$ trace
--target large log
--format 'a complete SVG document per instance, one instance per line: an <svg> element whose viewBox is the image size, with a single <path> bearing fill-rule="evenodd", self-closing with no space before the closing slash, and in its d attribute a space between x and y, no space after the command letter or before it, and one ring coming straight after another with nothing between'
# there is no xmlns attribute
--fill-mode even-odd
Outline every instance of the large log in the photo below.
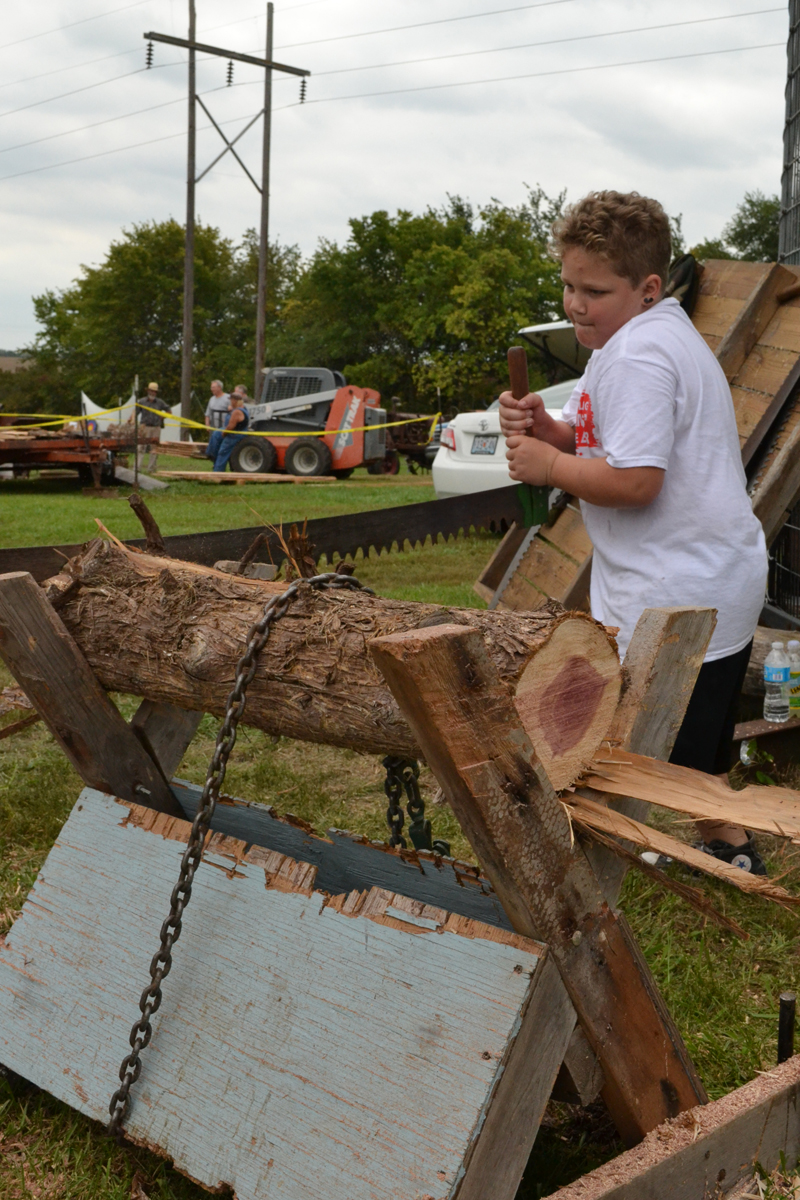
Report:
<svg viewBox="0 0 800 1200"><path fill-rule="evenodd" d="M555 787L567 787L592 757L610 725L619 698L621 673L615 643L602 627L584 614L566 614L556 605L530 613L448 610L436 605L397 601L351 592L316 591L302 583L300 596L273 629L248 692L244 721L272 734L348 747L364 752L420 756L417 742L366 648L370 639L445 621L477 627L500 676L510 686L522 720ZM236 578L206 567L137 553L97 540L48 584L48 594L104 687L222 716L249 631L269 598L285 589L286 584Z"/></svg>

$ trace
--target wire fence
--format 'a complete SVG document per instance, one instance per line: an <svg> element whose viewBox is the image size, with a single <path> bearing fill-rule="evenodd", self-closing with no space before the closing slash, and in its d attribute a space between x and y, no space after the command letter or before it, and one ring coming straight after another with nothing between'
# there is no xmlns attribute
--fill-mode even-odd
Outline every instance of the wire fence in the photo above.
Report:
<svg viewBox="0 0 800 1200"><path fill-rule="evenodd" d="M800 503L791 511L787 521L772 547L770 554L768 593L769 602L795 618L800 618Z"/></svg>
<svg viewBox="0 0 800 1200"><path fill-rule="evenodd" d="M787 80L785 94L786 105L784 135L784 154L781 189L781 210L779 240L779 261L791 264L800 264L800 0L789 0L789 15L790 27L787 48Z"/></svg>

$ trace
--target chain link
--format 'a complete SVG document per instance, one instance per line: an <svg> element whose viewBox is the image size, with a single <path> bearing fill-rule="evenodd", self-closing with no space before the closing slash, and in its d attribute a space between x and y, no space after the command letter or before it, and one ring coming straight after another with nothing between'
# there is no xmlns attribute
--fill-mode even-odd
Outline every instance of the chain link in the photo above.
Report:
<svg viewBox="0 0 800 1200"><path fill-rule="evenodd" d="M274 624L284 616L302 590L308 587L319 591L327 588L357 590L375 594L352 576L333 572L318 575L308 580L298 580L266 604L262 617L251 629L244 654L237 664L235 684L227 700L225 717L218 733L199 806L181 862L179 878L172 892L170 912L161 928L159 949L150 963L150 982L141 995L139 1002L141 1017L133 1025L129 1039L132 1052L123 1059L119 1072L121 1085L111 1098L109 1132L114 1136L121 1136L130 1101L130 1089L141 1073L141 1053L149 1044L152 1034L151 1019L161 1006L163 981L171 971L173 947L181 935L183 915L191 897L193 880L202 859L203 848L225 776L228 759L236 741L237 729L245 708L246 692L256 673L258 658L268 639Z"/></svg>
<svg viewBox="0 0 800 1200"><path fill-rule="evenodd" d="M432 851L445 856L450 856L450 844L440 839L433 840L431 822L425 816L425 804L419 788L419 765L417 760L388 755L383 760L383 765L387 772L384 787L389 803L386 816L390 832L390 846L406 849L406 841L402 835L404 815L399 803L404 790L408 799L407 810L410 820L408 834L415 849Z"/></svg>

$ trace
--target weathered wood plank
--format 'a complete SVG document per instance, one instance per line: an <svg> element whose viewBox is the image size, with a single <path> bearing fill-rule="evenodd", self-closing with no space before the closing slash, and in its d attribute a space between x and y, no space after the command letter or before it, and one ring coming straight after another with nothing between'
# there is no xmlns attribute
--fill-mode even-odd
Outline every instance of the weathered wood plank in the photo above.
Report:
<svg viewBox="0 0 800 1200"><path fill-rule="evenodd" d="M687 608L646 609L638 621L623 663L630 683L622 697L609 733L609 743L655 759L667 759L670 755L716 622L715 610ZM587 848L587 855L610 904L615 905L627 868L625 862L604 847L594 845ZM611 808L636 820L645 821L650 806L641 801L607 794L602 798Z"/></svg>
<svg viewBox="0 0 800 1200"><path fill-rule="evenodd" d="M650 1133L640 1146L621 1155L553 1194L551 1200L702 1200L727 1194L744 1180L751 1178L756 1160L766 1171L773 1171L785 1155L786 1164L793 1164L800 1153L800 1123L796 1117L800 1100L800 1056L796 1056L716 1101L681 1115Z"/></svg>
<svg viewBox="0 0 800 1200"><path fill-rule="evenodd" d="M318 836L311 828L295 818L281 819L269 806L227 799L218 803L212 824L213 831L310 863L317 870L317 888L332 894L346 893L360 888L373 887L400 893L414 899L507 930L512 928L499 900L485 877L476 866L423 851L401 850L341 830L329 830L327 837ZM175 780L172 786L187 819L194 819L202 792L202 788Z"/></svg>
<svg viewBox="0 0 800 1200"><path fill-rule="evenodd" d="M729 382L734 378L779 308L778 294L795 282L795 275L781 265L775 264L770 266L754 288L717 348L716 356Z"/></svg>
<svg viewBox="0 0 800 1200"><path fill-rule="evenodd" d="M166 780L106 694L71 635L29 574L21 572L0 576L0 655L86 784L128 799L151 805L160 811L180 815L180 808Z"/></svg>
<svg viewBox="0 0 800 1200"><path fill-rule="evenodd" d="M624 1138L635 1141L663 1118L705 1099L705 1092L625 922L608 908L592 870L574 839L563 807L550 784L515 713L507 688L500 681L475 630L444 626L375 639L370 648L464 830L516 929L548 941L589 1043L600 1060L606 1080L603 1095Z"/></svg>
<svg viewBox="0 0 800 1200"><path fill-rule="evenodd" d="M315 889L313 867L217 834L206 848L143 1066L126 1127L133 1140L156 1146L182 1170L210 1189L228 1184L241 1200L319 1200L399 1200L452 1197L463 1170L460 1195L478 1197L488 1167L505 1155L492 1196L511 1200L575 1019L544 946L378 889L330 898ZM188 832L188 824L85 790L60 835L18 920L0 947L0 1061L94 1119L103 1121ZM529 1080L520 1112L511 1103L527 1071Z"/></svg>
<svg viewBox="0 0 800 1200"><path fill-rule="evenodd" d="M743 262L739 260L710 260L704 263L700 284L700 298L710 297L739 301L739 306L750 297L753 289L768 272L771 264L759 262Z"/></svg>

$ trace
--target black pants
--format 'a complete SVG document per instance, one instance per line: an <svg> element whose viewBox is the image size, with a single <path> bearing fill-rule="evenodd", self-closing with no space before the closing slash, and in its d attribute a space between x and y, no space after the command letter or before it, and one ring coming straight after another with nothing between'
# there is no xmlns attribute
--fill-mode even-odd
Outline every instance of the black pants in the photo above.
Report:
<svg viewBox="0 0 800 1200"><path fill-rule="evenodd" d="M669 761L676 764L691 767L709 774L722 774L730 769L732 754L732 746L738 702L752 648L752 640L745 648L725 658L703 664L701 668Z"/></svg>

